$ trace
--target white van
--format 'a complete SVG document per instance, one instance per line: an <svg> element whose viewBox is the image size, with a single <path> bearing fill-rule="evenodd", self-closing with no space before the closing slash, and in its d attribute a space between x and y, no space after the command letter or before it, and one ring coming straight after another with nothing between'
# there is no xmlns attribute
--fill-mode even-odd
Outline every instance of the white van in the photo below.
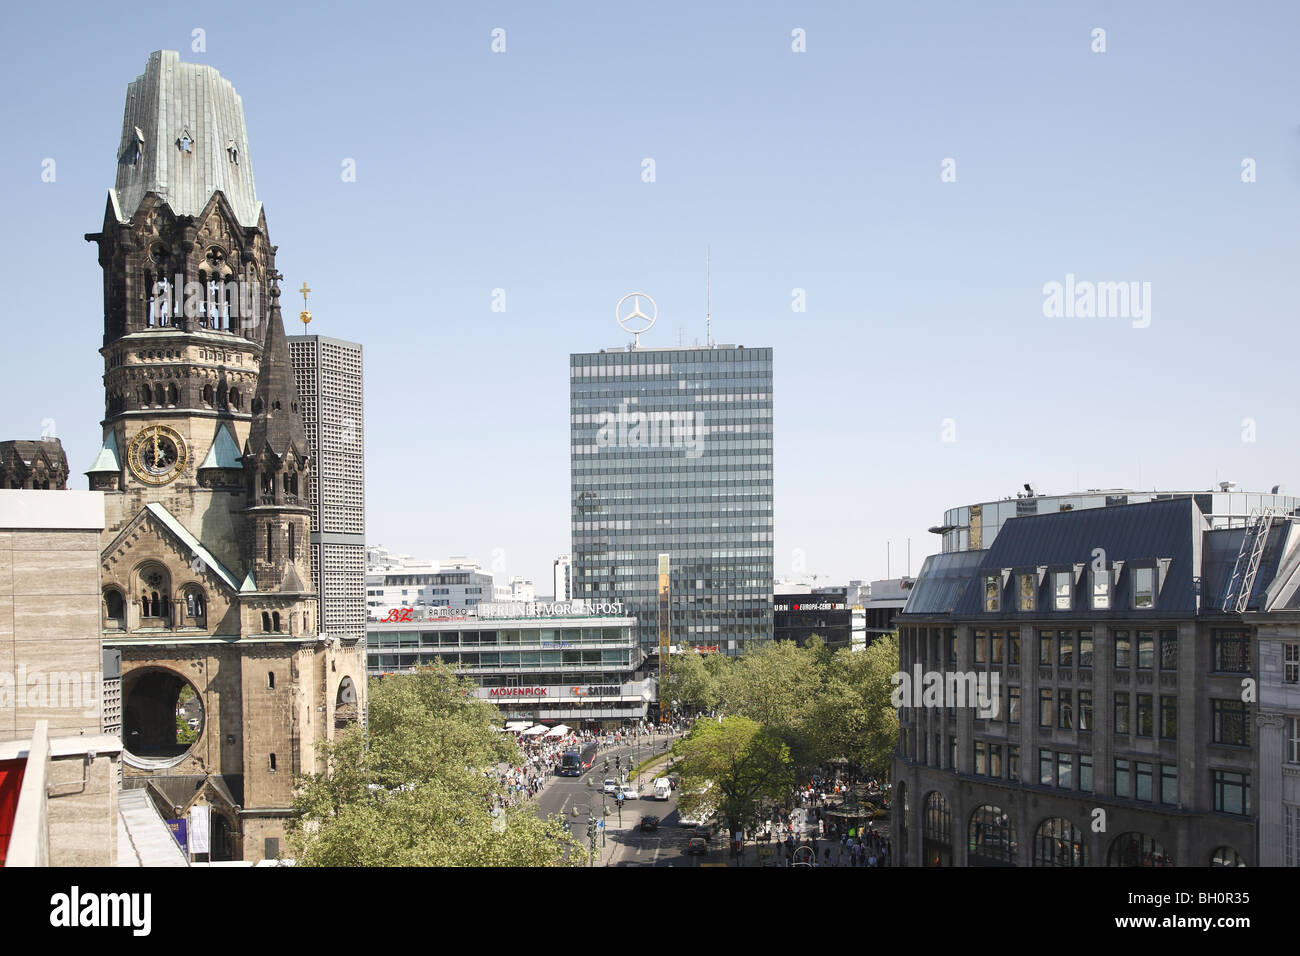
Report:
<svg viewBox="0 0 1300 956"><path fill-rule="evenodd" d="M655 799L663 801L669 800L672 790L671 783L666 776L655 779L654 784L654 795Z"/></svg>

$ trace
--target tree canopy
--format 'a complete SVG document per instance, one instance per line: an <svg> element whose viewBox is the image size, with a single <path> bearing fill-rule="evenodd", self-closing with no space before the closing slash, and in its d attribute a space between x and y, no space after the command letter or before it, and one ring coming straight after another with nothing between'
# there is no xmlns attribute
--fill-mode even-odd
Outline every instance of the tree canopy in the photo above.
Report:
<svg viewBox="0 0 1300 956"><path fill-rule="evenodd" d="M711 654L700 663L686 664L684 682L705 683L711 671L715 681L719 708L727 715L747 718L775 734L788 748L794 767L805 769L833 760L847 759L874 773L887 773L898 734L897 712L890 702L891 678L898 666L897 636L892 634L878 639L862 652L844 648L832 651L814 634L803 648L789 641L772 641L736 659Z"/></svg>
<svg viewBox="0 0 1300 956"><path fill-rule="evenodd" d="M775 732L746 717L732 716L720 720L704 719L697 722L690 734L674 744L675 768L680 775L679 810L685 812L697 811L702 803L715 807L733 832L758 822L768 802L782 802L795 780L788 747Z"/></svg>
<svg viewBox="0 0 1300 956"><path fill-rule="evenodd" d="M492 795L500 787L495 767L501 762L516 763L520 756L510 735L495 731L496 708L472 694L474 685L439 664L408 675L396 675L370 685L368 732L354 725L323 745L328 771L302 777L294 807L299 813L288 840L300 866L537 866L569 863L568 850L576 846L556 822L540 820L529 806L490 813Z"/></svg>

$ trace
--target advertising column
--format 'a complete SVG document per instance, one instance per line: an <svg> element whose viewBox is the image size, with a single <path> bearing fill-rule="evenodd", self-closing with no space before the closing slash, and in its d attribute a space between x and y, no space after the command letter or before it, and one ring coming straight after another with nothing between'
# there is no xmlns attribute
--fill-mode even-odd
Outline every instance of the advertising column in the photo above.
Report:
<svg viewBox="0 0 1300 956"><path fill-rule="evenodd" d="M658 554L658 577L659 581L658 594L659 601L658 620L659 642L659 678L660 700L659 713L661 724L668 721L670 702L666 699L668 695L668 674L670 650L670 554Z"/></svg>

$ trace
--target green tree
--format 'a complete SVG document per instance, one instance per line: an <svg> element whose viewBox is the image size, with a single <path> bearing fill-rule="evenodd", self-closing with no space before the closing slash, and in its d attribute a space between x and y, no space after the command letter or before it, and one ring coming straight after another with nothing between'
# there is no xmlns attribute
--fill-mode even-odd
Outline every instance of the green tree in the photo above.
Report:
<svg viewBox="0 0 1300 956"><path fill-rule="evenodd" d="M676 706L708 711L712 710L720 704L719 682L699 654L689 652L669 656L668 699Z"/></svg>
<svg viewBox="0 0 1300 956"><path fill-rule="evenodd" d="M784 800L794 781L789 749L775 732L746 717L731 716L723 719L698 721L690 734L674 745L675 767L681 778L679 790L679 812L690 812L704 805L716 807L733 834L758 822L767 802Z"/></svg>
<svg viewBox="0 0 1300 956"><path fill-rule="evenodd" d="M818 648L800 648L791 641L773 641L749 652L732 666L725 680L723 693L729 714L746 717L777 734L788 746L797 767L808 767L825 759L824 749L814 733L816 727L809 722L816 709L817 700L823 690L823 674L818 664Z"/></svg>
<svg viewBox="0 0 1300 956"><path fill-rule="evenodd" d="M410 675L395 675L370 685L369 732L355 725L322 746L328 770L300 778L289 844L300 866L539 866L581 862L558 821L543 821L528 806L490 814L492 795L498 788L496 764L519 759L513 739L495 730L496 708L472 695L473 685L440 664Z"/></svg>
<svg viewBox="0 0 1300 956"><path fill-rule="evenodd" d="M878 638L862 652L843 649L835 652L826 668L824 684L806 730L817 743L817 750L828 759L847 759L862 766L868 773L884 775L888 773L899 730L897 711L889 700L894 686L891 678L898 668L898 641L896 632Z"/></svg>

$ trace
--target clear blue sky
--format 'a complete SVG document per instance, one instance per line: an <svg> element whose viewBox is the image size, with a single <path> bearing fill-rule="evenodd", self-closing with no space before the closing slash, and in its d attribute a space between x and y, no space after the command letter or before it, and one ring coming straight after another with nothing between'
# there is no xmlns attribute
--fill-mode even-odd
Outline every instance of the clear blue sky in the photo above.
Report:
<svg viewBox="0 0 1300 956"><path fill-rule="evenodd" d="M569 549L567 355L625 342L611 314L619 296L636 289L656 296L661 316L646 345L704 338L704 247L711 244L714 339L775 349L776 575L787 576L795 548L825 581L884 577L887 539L898 575L909 536L915 572L938 540L926 532L949 506L1013 494L1026 480L1049 493L1104 486L1209 487L1217 478L1298 491L1295 366L1300 178L1300 7L1291 3L932 3L372 4L228 4L215 9L158 3L10 8L0 43L6 227L0 235L4 344L0 359L0 437L33 437L53 417L81 488L100 435L102 290L94 249L81 234L98 230L114 173L125 89L157 48L217 67L243 97L256 182L287 287L312 286L313 331L366 345L368 540L425 556L504 554L507 573L529 575L547 592L551 557ZM1044 318L1043 286L1070 273L1082 280L1151 282L1151 325L1138 329L1126 318ZM506 289L507 312L491 312L492 289ZM191 52L193 28L206 29L206 53ZM57 160L55 183L40 181L44 157ZM807 53L791 52L793 29L806 30ZM955 159L957 182L941 183L941 162ZM506 30L507 53L490 52L496 27ZM1257 183L1240 181L1246 157L1256 160ZM794 288L806 289L807 312L791 311ZM1091 52L1095 27L1106 29L1106 53ZM357 182L341 181L343 159L356 160ZM1242 419L1256 421L1256 442L1242 442ZM645 157L656 160L656 182L640 179ZM954 419L956 441L942 442L943 419Z"/></svg>

